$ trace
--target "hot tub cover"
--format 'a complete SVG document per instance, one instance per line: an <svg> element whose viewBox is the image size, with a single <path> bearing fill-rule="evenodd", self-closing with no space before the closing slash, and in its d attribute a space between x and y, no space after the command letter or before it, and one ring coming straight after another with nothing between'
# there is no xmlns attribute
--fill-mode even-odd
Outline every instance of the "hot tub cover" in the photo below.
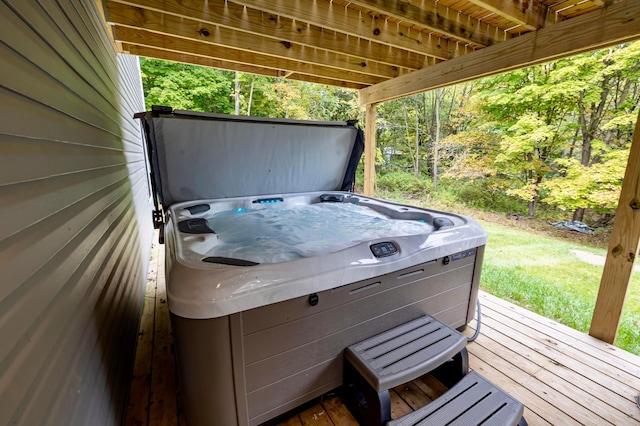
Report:
<svg viewBox="0 0 640 426"><path fill-rule="evenodd" d="M154 188L165 210L175 203L204 199L218 199L279 193L298 193L316 191L352 191L357 166L364 147L362 130L355 126L356 122L326 122L250 117L172 110L166 107L154 107L152 111L136 114L145 123L145 132L153 168L152 177Z"/></svg>

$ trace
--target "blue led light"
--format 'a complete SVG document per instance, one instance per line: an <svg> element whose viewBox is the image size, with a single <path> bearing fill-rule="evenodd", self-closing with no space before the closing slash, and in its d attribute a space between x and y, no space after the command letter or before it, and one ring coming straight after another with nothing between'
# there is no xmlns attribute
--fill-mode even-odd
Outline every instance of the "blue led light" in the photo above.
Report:
<svg viewBox="0 0 640 426"><path fill-rule="evenodd" d="M236 208L236 213L240 213L244 212L244 208L238 208L237 210Z"/></svg>

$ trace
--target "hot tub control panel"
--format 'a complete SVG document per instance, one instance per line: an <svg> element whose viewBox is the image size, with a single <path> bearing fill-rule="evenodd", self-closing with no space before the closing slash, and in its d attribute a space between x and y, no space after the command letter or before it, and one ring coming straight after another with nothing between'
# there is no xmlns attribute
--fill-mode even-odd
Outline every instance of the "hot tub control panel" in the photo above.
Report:
<svg viewBox="0 0 640 426"><path fill-rule="evenodd" d="M390 242L380 242L382 243L377 243L370 246L370 248L375 257L385 257L397 254L398 250L394 243Z"/></svg>

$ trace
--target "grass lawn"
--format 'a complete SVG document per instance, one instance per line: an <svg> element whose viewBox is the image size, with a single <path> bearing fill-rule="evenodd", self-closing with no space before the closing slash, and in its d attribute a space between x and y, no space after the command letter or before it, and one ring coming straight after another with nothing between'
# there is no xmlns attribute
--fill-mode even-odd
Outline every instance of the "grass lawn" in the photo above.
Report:
<svg viewBox="0 0 640 426"><path fill-rule="evenodd" d="M583 261L571 250L578 250L604 256L607 250L592 247L528 231L485 222L481 222L489 235L481 279L481 285L484 290L499 297L525 307L530 310L586 333L589 329L603 268ZM635 272L632 281L624 310L616 345L630 352L640 355L640 272Z"/></svg>

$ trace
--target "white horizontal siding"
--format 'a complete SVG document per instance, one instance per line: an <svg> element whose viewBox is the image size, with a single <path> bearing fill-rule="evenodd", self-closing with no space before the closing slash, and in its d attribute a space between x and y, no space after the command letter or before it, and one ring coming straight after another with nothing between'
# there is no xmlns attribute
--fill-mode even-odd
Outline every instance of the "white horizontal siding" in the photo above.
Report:
<svg viewBox="0 0 640 426"><path fill-rule="evenodd" d="M1 0L0 9L0 229L0 424L92 424L120 424L124 412L152 235L150 197L139 124L131 117L144 108L137 58L115 54L95 2L78 0Z"/></svg>

